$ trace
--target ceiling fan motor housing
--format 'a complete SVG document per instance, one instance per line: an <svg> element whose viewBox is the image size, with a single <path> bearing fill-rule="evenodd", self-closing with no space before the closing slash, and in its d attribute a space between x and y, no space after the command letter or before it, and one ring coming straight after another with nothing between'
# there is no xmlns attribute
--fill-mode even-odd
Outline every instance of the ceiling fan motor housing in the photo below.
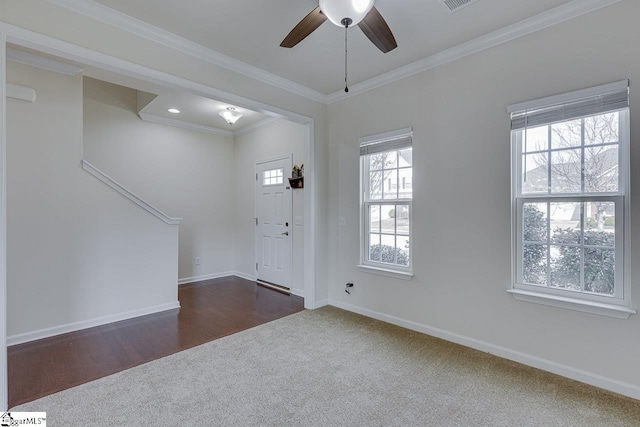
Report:
<svg viewBox="0 0 640 427"><path fill-rule="evenodd" d="M375 0L319 0L319 5L321 10L331 22L338 26L342 27L356 25L370 12L374 5ZM351 22L347 22L350 18Z"/></svg>

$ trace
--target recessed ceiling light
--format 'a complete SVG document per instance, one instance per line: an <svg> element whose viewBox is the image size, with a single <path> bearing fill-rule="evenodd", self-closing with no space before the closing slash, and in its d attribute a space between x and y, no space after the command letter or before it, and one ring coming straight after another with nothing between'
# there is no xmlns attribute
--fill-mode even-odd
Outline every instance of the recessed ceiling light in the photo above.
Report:
<svg viewBox="0 0 640 427"><path fill-rule="evenodd" d="M171 108L167 110L169 111L167 112L174 114L179 114L180 112L181 111L175 108Z"/></svg>

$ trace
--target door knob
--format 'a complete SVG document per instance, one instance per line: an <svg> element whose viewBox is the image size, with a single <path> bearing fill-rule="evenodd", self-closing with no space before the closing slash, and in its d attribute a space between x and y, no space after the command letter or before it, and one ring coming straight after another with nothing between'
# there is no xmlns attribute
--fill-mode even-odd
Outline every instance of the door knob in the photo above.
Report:
<svg viewBox="0 0 640 427"><path fill-rule="evenodd" d="M288 236L289 235L288 231L281 233L281 235L285 235Z"/></svg>

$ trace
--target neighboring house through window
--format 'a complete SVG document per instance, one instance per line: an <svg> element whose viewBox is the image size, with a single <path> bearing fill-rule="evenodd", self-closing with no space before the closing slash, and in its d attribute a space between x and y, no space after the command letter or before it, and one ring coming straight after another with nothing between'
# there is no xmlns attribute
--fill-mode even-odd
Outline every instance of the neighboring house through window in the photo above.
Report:
<svg viewBox="0 0 640 427"><path fill-rule="evenodd" d="M516 298L624 318L632 314L628 297L629 183L629 109L628 80L511 106L512 150L513 261L514 281L512 292Z"/></svg>
<svg viewBox="0 0 640 427"><path fill-rule="evenodd" d="M412 154L412 128L399 130L360 139L361 172L361 222L362 238L361 263L360 267L371 272L387 273L402 278L410 278L413 264L411 247L412 197L412 169L413 165Z"/></svg>

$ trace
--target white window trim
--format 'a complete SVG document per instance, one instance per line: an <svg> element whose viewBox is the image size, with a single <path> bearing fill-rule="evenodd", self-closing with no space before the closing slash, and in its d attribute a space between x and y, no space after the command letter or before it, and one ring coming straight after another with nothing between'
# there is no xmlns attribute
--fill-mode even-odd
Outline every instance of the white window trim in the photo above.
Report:
<svg viewBox="0 0 640 427"><path fill-rule="evenodd" d="M631 307L630 296L631 259L630 234L630 199L629 194L630 170L630 160L629 109L620 112L621 132L619 139L619 191L614 194L596 194L593 198L622 199L621 203L616 202L616 210L621 205L623 221L616 221L616 257L622 250L623 256L621 265L616 265L616 275L622 274L622 286L616 287L619 293L615 297L594 295L532 285L527 285L518 277L520 257L522 246L522 228L519 224L523 200L520 196L521 141L514 141L512 130L511 153L511 183L512 191L511 234L511 254L512 284L508 292L517 300L621 319L625 319L638 312ZM563 103L611 91L622 90L628 87L628 80L609 84L513 105L506 108L509 113ZM539 197L541 201L547 201L551 198L546 194ZM526 201L534 201L537 196L527 196ZM591 195L584 195L583 200ZM571 198L571 195L562 198Z"/></svg>
<svg viewBox="0 0 640 427"><path fill-rule="evenodd" d="M360 155L360 264L356 265L359 270L366 273L379 275L404 280L410 280L414 277L413 270L413 199L399 199L379 200L365 201L365 194L368 190L365 175L369 172L364 160L366 156ZM405 267L397 265L367 260L369 240L369 235L367 227L369 212L368 206L377 204L404 204L408 205L410 222L409 243L409 266ZM411 138L413 131L411 127L401 129L365 137L359 138L359 146L362 147L380 143L390 142L408 137Z"/></svg>
<svg viewBox="0 0 640 427"><path fill-rule="evenodd" d="M399 279L410 281L414 276L414 274L410 272L406 272L385 268L375 267L371 265L359 264L361 265L357 265L358 270L365 273L373 274Z"/></svg>
<svg viewBox="0 0 640 427"><path fill-rule="evenodd" d="M626 319L632 314L636 314L636 311L625 306L612 304L608 304L561 296L552 295L545 293L529 291L514 288L507 291L517 300L567 309L621 319Z"/></svg>

